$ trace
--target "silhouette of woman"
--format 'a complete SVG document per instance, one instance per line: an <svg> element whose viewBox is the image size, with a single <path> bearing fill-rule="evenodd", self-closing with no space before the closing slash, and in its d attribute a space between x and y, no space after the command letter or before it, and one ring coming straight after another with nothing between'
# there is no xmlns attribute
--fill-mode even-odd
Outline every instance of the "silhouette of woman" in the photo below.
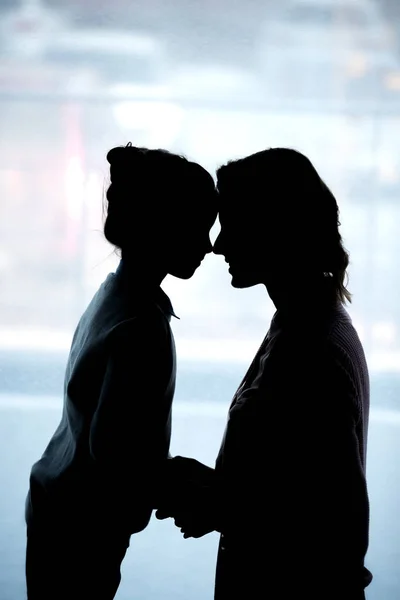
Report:
<svg viewBox="0 0 400 600"><path fill-rule="evenodd" d="M226 257L234 288L247 288L263 283L276 308L269 330L233 399L213 478L209 476L208 495L204 486L198 488L200 501L174 511L160 506L158 519L172 514L186 537L199 537L214 529L221 533L217 564L215 599L268 597L287 600L303 596L309 600L361 600L373 576L363 565L368 546L369 507L365 468L369 410L369 376L363 348L344 305L351 297L344 283L349 259L339 232L339 210L335 199L306 156L291 149L273 148L227 164L217 171L220 231L213 251ZM176 477L191 471L192 482L201 465L192 459L177 457L169 460L168 471Z"/></svg>
<svg viewBox="0 0 400 600"><path fill-rule="evenodd" d="M27 537L26 576L29 600L108 600L114 598L121 579L120 566L128 547L131 535L144 529L150 520L153 504L153 486L169 453L171 429L171 409L176 376L175 353L170 318L174 314L171 302L159 285L168 274L184 279L190 279L207 253L212 251L209 233L217 214L215 185L212 176L197 164L167 151L138 148L130 145L109 150L111 183L107 192L107 216L104 228L105 238L121 251L121 260L116 272L108 275L79 321L73 339L65 375L64 403L61 421L42 456L32 467L26 506Z"/></svg>

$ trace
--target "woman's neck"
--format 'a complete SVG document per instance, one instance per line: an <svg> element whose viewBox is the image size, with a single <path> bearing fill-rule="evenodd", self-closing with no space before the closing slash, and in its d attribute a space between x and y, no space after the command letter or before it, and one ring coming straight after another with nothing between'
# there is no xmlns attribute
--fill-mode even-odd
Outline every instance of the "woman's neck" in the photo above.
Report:
<svg viewBox="0 0 400 600"><path fill-rule="evenodd" d="M150 260L139 260L136 258L129 257L122 255L120 266L124 276L133 282L141 286L152 287L159 287L169 272L161 266L155 264Z"/></svg>
<svg viewBox="0 0 400 600"><path fill-rule="evenodd" d="M304 309L329 307L337 303L337 298L332 279L328 277L319 277L312 280L297 280L293 279L283 282L266 284L267 291L277 310L286 313L298 313L303 311Z"/></svg>

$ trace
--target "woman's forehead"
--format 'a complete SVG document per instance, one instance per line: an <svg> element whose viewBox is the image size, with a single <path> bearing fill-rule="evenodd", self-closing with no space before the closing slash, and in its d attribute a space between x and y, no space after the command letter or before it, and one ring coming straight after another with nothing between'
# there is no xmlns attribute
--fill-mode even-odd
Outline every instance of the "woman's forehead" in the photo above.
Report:
<svg viewBox="0 0 400 600"><path fill-rule="evenodd" d="M225 205L219 205L218 216L219 220L222 226L234 224L245 220L251 218L250 211L242 209L244 208L237 204Z"/></svg>

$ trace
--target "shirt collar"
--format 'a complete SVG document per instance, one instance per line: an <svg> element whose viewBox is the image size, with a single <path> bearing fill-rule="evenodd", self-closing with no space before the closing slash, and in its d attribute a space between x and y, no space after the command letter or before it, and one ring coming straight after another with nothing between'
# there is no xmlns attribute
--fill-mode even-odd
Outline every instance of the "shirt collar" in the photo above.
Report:
<svg viewBox="0 0 400 600"><path fill-rule="evenodd" d="M172 316L178 319L180 318L175 314L170 298L166 294L161 287L158 287L154 296L154 300L156 304L166 317L169 318Z"/></svg>

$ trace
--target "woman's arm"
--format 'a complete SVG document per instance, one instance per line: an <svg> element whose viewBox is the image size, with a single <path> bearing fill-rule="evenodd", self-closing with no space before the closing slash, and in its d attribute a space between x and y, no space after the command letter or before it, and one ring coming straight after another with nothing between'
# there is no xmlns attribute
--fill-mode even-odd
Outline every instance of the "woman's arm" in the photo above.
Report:
<svg viewBox="0 0 400 600"><path fill-rule="evenodd" d="M157 478L162 461L167 458L170 440L170 399L167 395L168 387L173 384L171 343L167 327L163 328L161 323L151 326L138 319L123 324L114 332L109 342L110 348L109 357L97 407L90 425L89 441L90 451L99 486L99 493L111 501L118 500L122 511L138 510L138 506L144 506L145 520L150 517L149 506L152 485Z"/></svg>

